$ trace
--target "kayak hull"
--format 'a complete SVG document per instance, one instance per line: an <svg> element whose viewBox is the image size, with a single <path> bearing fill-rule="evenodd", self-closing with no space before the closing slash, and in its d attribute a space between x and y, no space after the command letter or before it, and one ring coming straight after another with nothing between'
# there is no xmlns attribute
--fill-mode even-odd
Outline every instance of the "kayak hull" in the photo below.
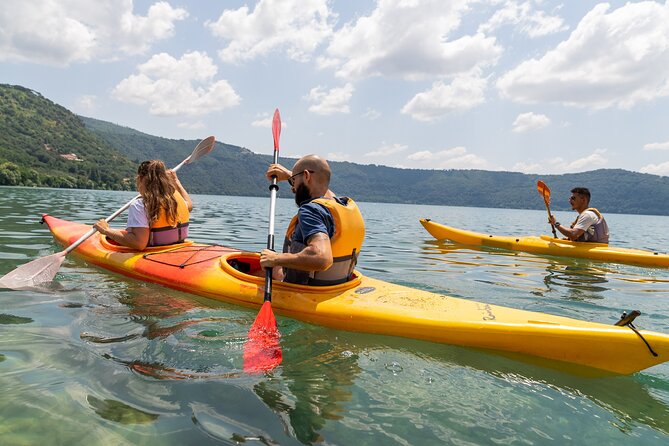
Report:
<svg viewBox="0 0 669 446"><path fill-rule="evenodd" d="M640 338L629 328L577 320L553 315L514 309L437 294L385 282L364 276L356 271L354 280L344 284L324 287L314 287L277 282L273 283L272 308L279 315L338 329L404 337L531 356L616 374L630 374L666 361L669 357L669 335L646 331L640 332L659 356L653 356ZM110 245L100 234L95 234L74 250L74 254L90 263L135 279L151 282L186 292L259 310L263 303L264 279L242 271L254 272L259 269L259 255L226 247L193 243L160 248L150 252L135 252ZM68 247L91 227L44 215L44 220L59 243Z"/></svg>
<svg viewBox="0 0 669 446"><path fill-rule="evenodd" d="M616 247L601 243L580 242L558 239L548 236L523 236L519 237L490 235L451 227L434 222L428 219L421 219L420 221L424 228L434 237L439 240L447 239L460 244L498 248L535 254L590 259L609 262L633 264L652 267L669 267L669 255L645 250Z"/></svg>

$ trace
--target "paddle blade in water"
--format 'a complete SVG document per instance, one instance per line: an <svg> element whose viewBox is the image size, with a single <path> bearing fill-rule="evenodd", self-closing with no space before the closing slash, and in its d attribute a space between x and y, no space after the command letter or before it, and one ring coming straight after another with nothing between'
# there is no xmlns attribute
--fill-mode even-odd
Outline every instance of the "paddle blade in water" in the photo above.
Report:
<svg viewBox="0 0 669 446"><path fill-rule="evenodd" d="M539 193L543 198L547 206L548 205L550 204L550 190L546 184L542 181L540 179L537 183L537 189Z"/></svg>
<svg viewBox="0 0 669 446"><path fill-rule="evenodd" d="M251 374L256 374L266 372L271 370L278 366L282 361L282 350L279 342L280 338L280 334L278 330L276 320L271 308L271 302L265 301L248 334L248 339L244 347L244 372Z"/></svg>
<svg viewBox="0 0 669 446"><path fill-rule="evenodd" d="M65 251L37 259L26 264L22 265L0 278L0 288L18 289L31 288L43 284L51 282L58 271L65 258Z"/></svg>

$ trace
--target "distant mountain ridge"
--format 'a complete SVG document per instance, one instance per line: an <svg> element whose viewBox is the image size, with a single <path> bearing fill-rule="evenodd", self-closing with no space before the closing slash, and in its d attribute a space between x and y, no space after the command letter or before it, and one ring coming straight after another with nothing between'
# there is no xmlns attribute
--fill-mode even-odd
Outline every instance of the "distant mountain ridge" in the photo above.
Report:
<svg viewBox="0 0 669 446"><path fill-rule="evenodd" d="M175 140L158 137L96 119L77 116L62 107L23 87L0 85L0 185L42 185L56 187L119 189L134 189L134 175L137 163L145 159L156 158L164 160L169 167L175 165L188 156L199 140ZM669 177L632 172L621 169L601 169L588 172L558 175L541 175L479 170L434 170L406 169L332 161L331 165L333 173L331 188L338 194L354 197L357 201L528 209L544 209L544 204L536 189L536 181L541 178L552 190L552 210L568 210L569 190L576 186L589 187L593 195L592 205L605 212L658 215L669 215ZM219 142L212 153L180 172L180 177L191 193L248 196L268 196L268 184L264 175L272 156L253 153L248 149ZM287 185L281 184L279 197L293 197ZM295 159L281 158L281 163L291 167Z"/></svg>

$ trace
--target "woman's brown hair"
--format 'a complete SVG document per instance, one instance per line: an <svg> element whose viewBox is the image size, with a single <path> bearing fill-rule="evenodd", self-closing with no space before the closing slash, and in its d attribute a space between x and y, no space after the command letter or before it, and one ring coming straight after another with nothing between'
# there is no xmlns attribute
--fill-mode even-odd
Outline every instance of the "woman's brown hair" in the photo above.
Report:
<svg viewBox="0 0 669 446"><path fill-rule="evenodd" d="M171 179L167 174L166 168L163 162L159 160L148 160L141 163L138 168L137 175L137 184L143 199L145 208L150 221L154 221L158 220L161 208L164 208L167 220L172 223L176 223L177 217L177 202L174 196L176 189Z"/></svg>

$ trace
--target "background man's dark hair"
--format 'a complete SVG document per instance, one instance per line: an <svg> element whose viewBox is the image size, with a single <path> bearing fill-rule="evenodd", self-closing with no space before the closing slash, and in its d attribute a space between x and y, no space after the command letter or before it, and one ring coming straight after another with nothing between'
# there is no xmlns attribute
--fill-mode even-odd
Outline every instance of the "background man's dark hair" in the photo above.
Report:
<svg viewBox="0 0 669 446"><path fill-rule="evenodd" d="M591 196L589 189L588 189L584 187L577 187L573 189L572 188L571 193L575 193L586 197L589 203Z"/></svg>

